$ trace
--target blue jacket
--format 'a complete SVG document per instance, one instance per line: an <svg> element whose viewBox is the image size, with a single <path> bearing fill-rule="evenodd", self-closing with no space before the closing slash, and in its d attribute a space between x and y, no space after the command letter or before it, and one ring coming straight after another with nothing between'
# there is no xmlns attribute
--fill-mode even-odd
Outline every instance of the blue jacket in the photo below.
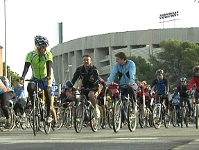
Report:
<svg viewBox="0 0 199 150"><path fill-rule="evenodd" d="M136 68L135 63L131 60L126 60L126 63L122 65L121 65L116 62L114 65L110 75L107 80L108 83L110 83L114 82L117 72L118 74L120 84L128 84L130 82L135 82L134 79L134 77L136 73Z"/></svg>
<svg viewBox="0 0 199 150"><path fill-rule="evenodd" d="M151 87L152 87L153 90L156 86L157 95L158 94L159 95L163 95L168 93L169 91L169 84L167 79L163 77L162 79L158 79L156 78L153 82Z"/></svg>
<svg viewBox="0 0 199 150"><path fill-rule="evenodd" d="M25 91L24 91L23 87L14 87L14 92L16 96L17 97L21 97L21 99L26 101Z"/></svg>

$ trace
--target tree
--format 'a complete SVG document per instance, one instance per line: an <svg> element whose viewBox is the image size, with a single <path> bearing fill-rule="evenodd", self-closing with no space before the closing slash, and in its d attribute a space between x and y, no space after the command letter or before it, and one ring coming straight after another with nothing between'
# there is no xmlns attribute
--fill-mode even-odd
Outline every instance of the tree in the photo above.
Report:
<svg viewBox="0 0 199 150"><path fill-rule="evenodd" d="M136 68L136 75L138 78L138 80L142 81L144 80L148 82L150 84L154 78L155 77L154 70L154 66L153 66L149 63L147 63L145 59L139 56L138 57L134 56L130 56L132 57L128 57L128 59L133 60L135 62Z"/></svg>
<svg viewBox="0 0 199 150"><path fill-rule="evenodd" d="M12 87L14 85L14 81L18 78L19 78L19 74L17 74L17 73L10 70L10 66L7 66L7 76L9 80L11 77L11 83L10 83ZM3 61L3 71L4 73L5 64Z"/></svg>
<svg viewBox="0 0 199 150"><path fill-rule="evenodd" d="M154 62L158 63L157 67L158 66L162 69L164 70L166 76L171 84L171 85L176 86L178 83L180 77L184 77L191 78L192 74L193 76L192 69L193 67L199 64L199 48L197 44L192 42L186 41L185 42L172 39L167 39L169 40L164 40L160 43L160 47L164 50L157 54L157 57L154 56L150 58L151 63L154 64Z"/></svg>

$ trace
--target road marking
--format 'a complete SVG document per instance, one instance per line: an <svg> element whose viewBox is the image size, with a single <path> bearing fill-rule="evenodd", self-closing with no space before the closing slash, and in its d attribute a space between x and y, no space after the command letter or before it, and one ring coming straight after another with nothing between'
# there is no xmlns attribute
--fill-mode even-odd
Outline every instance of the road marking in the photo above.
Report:
<svg viewBox="0 0 199 150"><path fill-rule="evenodd" d="M116 138L114 139L125 140L157 140L159 138Z"/></svg>

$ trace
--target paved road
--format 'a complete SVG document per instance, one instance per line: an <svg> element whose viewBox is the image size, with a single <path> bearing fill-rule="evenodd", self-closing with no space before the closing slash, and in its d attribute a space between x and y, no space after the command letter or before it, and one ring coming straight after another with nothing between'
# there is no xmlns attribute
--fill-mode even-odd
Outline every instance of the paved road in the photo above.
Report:
<svg viewBox="0 0 199 150"><path fill-rule="evenodd" d="M167 150L174 149L172 150L187 149L193 150L195 149L199 150L199 130L196 130L192 124L189 128L171 127L169 129L165 129L162 125L161 129L147 128L142 129L138 127L135 132L131 132L125 127L121 128L121 129L118 133L114 133L110 128L102 129L97 132L92 132L89 127L83 128L81 133L76 133L73 128L70 129L62 128L58 131L53 131L48 135L40 131L35 137L31 129L24 130L20 129L15 129L9 132L0 132L0 150L52 150L68 150L66 149L75 150L124 150L140 150L138 149L146 150Z"/></svg>

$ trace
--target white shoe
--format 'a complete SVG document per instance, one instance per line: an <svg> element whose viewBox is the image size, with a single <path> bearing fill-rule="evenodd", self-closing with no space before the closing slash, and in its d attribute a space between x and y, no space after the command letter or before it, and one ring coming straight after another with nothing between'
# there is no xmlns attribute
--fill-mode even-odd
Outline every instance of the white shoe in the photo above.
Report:
<svg viewBox="0 0 199 150"><path fill-rule="evenodd" d="M95 116L96 118L100 118L100 111L98 107L96 107L95 110Z"/></svg>
<svg viewBox="0 0 199 150"><path fill-rule="evenodd" d="M47 122L50 123L52 122L52 117L47 117Z"/></svg>
<svg viewBox="0 0 199 150"><path fill-rule="evenodd" d="M25 118L26 117L26 113L24 112L22 116L22 118Z"/></svg>

